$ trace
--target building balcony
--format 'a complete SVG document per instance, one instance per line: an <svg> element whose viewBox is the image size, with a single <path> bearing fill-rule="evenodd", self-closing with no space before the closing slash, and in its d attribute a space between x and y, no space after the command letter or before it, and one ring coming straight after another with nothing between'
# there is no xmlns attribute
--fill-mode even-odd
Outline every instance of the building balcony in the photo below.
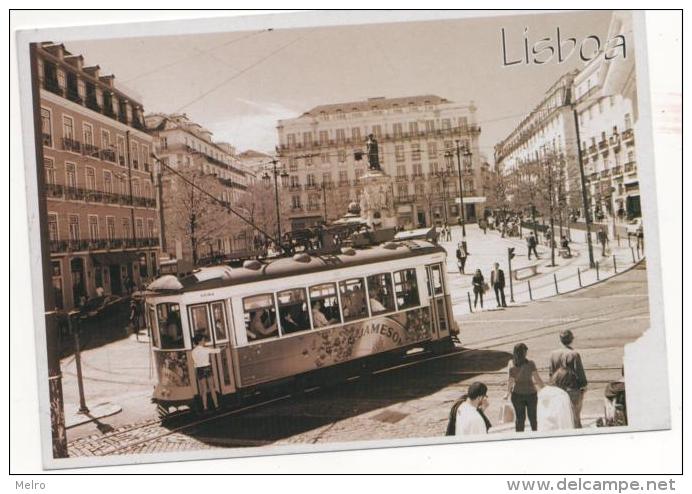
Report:
<svg viewBox="0 0 692 494"><path fill-rule="evenodd" d="M44 89L60 96L64 96L64 90L59 85L57 79L45 79L44 82Z"/></svg>
<svg viewBox="0 0 692 494"><path fill-rule="evenodd" d="M63 149L68 151L77 153L81 153L81 143L78 141L70 138L62 137L62 145Z"/></svg>
<svg viewBox="0 0 692 494"><path fill-rule="evenodd" d="M304 189L307 190L317 190L318 188L317 184L315 183L309 183L304 185Z"/></svg>
<svg viewBox="0 0 692 494"><path fill-rule="evenodd" d="M627 173L636 172L636 162L634 161L630 161L624 164L624 172Z"/></svg>
<svg viewBox="0 0 692 494"><path fill-rule="evenodd" d="M603 152L603 151L607 152L608 150L608 144L609 144L607 139L604 139L598 142L598 146L599 150Z"/></svg>
<svg viewBox="0 0 692 494"><path fill-rule="evenodd" d="M96 146L92 144L87 144L85 143L82 148L83 155L92 157L96 158L100 158L101 156L100 149Z"/></svg>
<svg viewBox="0 0 692 494"><path fill-rule="evenodd" d="M415 203L416 201L416 195L414 194L402 194L394 197L394 203L397 204L408 204Z"/></svg>
<svg viewBox="0 0 692 494"><path fill-rule="evenodd" d="M310 211L316 211L320 209L320 205L318 204L308 204L307 206L307 210Z"/></svg>
<svg viewBox="0 0 692 494"><path fill-rule="evenodd" d="M590 146L589 145L588 152L590 154L595 155L598 153L598 149L596 145L595 144Z"/></svg>
<svg viewBox="0 0 692 494"><path fill-rule="evenodd" d="M43 133L42 134L42 142L44 146L52 146L52 138L51 134Z"/></svg>
<svg viewBox="0 0 692 494"><path fill-rule="evenodd" d="M297 205L296 206L295 204L291 206L291 211L294 212L300 212L303 210L303 206L299 204Z"/></svg>
<svg viewBox="0 0 692 494"><path fill-rule="evenodd" d="M297 192L302 190L302 186L301 184L297 184L293 183L295 184L290 184L288 187L289 191L293 192Z"/></svg>
<svg viewBox="0 0 692 494"><path fill-rule="evenodd" d="M77 87L71 87L68 85L66 92L65 97L69 100L80 105L84 102L78 91Z"/></svg>
<svg viewBox="0 0 692 494"><path fill-rule="evenodd" d="M619 134L615 134L609 137L609 143L611 147L614 151L618 151L620 148L621 141L620 136Z"/></svg>
<svg viewBox="0 0 692 494"><path fill-rule="evenodd" d="M409 179L407 174L400 174L395 177L396 182L408 182Z"/></svg>
<svg viewBox="0 0 692 494"><path fill-rule="evenodd" d="M629 128L622 132L622 140L626 143L630 145L632 145L634 140L634 134L633 129Z"/></svg>
<svg viewBox="0 0 692 494"><path fill-rule="evenodd" d="M622 175L622 167L618 165L618 166L613 167L611 171L613 177L617 176Z"/></svg>
<svg viewBox="0 0 692 494"><path fill-rule="evenodd" d="M350 184L349 180L339 180L338 182L338 186L341 187L348 187Z"/></svg>
<svg viewBox="0 0 692 494"><path fill-rule="evenodd" d="M134 248L159 247L159 241L158 237L143 237L138 239L126 238L105 238L89 239L67 240L49 240L49 248L51 253L65 253L129 249Z"/></svg>
<svg viewBox="0 0 692 494"><path fill-rule="evenodd" d="M52 184L48 183L50 184L46 184L46 196L52 198L62 198L64 193L64 186L57 184Z"/></svg>
<svg viewBox="0 0 692 494"><path fill-rule="evenodd" d="M100 105L98 103L95 97L88 97L86 101L86 106L90 109L97 112L101 113L102 109Z"/></svg>
<svg viewBox="0 0 692 494"><path fill-rule="evenodd" d="M110 149L101 149L99 153L102 160L114 163L116 162L116 154L114 150Z"/></svg>

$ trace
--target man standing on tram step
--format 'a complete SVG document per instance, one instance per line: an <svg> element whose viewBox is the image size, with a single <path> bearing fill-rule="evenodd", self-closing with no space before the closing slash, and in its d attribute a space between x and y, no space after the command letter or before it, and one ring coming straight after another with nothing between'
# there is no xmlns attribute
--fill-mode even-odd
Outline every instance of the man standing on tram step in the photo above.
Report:
<svg viewBox="0 0 692 494"><path fill-rule="evenodd" d="M528 259L531 260L531 257L532 251L535 255L536 259L540 259L536 249L537 243L536 237L535 236L533 232L530 232L529 236L527 237L528 255Z"/></svg>
<svg viewBox="0 0 692 494"><path fill-rule="evenodd" d="M507 307L504 290L505 286L505 278L503 270L499 268L499 263L494 263L494 268L491 273L491 285L493 288L496 296L497 306L506 308Z"/></svg>
<svg viewBox="0 0 692 494"><path fill-rule="evenodd" d="M215 388L213 384L211 364L210 357L212 353L219 353L213 349L208 348L204 345L207 339L206 335L201 334L195 336L193 340L194 347L191 353L194 367L195 367L199 393L202 400L203 410L208 411L208 401L207 394L211 393L213 403L215 408L218 408L218 400Z"/></svg>
<svg viewBox="0 0 692 494"><path fill-rule="evenodd" d="M563 389L568 393L572 406L575 428L582 428L580 417L583 401L584 394L588 383L584 370L580 354L575 350L571 346L574 336L571 330L565 330L560 333L559 337L562 345L559 349L552 351L550 358L550 378L561 368L566 370L567 375L564 381Z"/></svg>

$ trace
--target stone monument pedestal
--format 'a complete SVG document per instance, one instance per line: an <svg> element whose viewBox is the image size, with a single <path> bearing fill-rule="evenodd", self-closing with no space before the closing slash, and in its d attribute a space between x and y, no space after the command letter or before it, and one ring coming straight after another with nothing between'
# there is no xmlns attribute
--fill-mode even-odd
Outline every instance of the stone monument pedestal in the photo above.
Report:
<svg viewBox="0 0 692 494"><path fill-rule="evenodd" d="M363 184L363 191L360 201L361 216L371 229L384 229L395 228L397 225L397 221L393 195L393 179L381 170L374 170L372 169L359 178Z"/></svg>

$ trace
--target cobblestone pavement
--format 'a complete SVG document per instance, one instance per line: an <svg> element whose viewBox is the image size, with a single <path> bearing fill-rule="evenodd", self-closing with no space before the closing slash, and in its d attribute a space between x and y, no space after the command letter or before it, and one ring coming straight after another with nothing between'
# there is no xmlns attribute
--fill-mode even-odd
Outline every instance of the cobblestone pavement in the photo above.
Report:
<svg viewBox="0 0 692 494"><path fill-rule="evenodd" d="M321 443L396 438L438 437L444 435L449 407L472 381L480 380L488 384L491 404L488 415L495 423L506 387L506 367L513 344L523 340L529 347L529 358L533 358L545 380L548 354L557 346L557 332L568 327L576 334L575 347L581 352L590 382L584 405L585 426L592 426L596 417L601 415L603 391L607 383L620 377L624 345L638 338L649 325L649 318L645 264L634 269L600 284L573 293L529 304L471 314L459 319L464 349L457 353L377 374L366 380L355 380L310 394L300 399L291 398L243 413L233 414L179 431L146 421L120 427L105 434L93 434L73 440L69 445L71 456L184 451L224 447L244 447L269 444Z"/></svg>

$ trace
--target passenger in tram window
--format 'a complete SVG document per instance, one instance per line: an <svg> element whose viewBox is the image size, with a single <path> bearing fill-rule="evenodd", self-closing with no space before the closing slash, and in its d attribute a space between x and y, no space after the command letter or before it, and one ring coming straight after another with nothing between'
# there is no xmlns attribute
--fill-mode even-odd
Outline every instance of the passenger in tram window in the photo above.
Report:
<svg viewBox="0 0 692 494"><path fill-rule="evenodd" d="M368 276L368 288L370 296L370 305L372 314L381 313L394 310L394 304L391 279L390 273Z"/></svg>
<svg viewBox="0 0 692 494"><path fill-rule="evenodd" d="M215 329L215 336L217 340L225 340L227 337L226 325L223 310L221 304L213 304L212 307L214 327Z"/></svg>
<svg viewBox="0 0 692 494"><path fill-rule="evenodd" d="M291 333L306 330L310 328L309 319L307 311L307 304L305 298L305 293L303 289L293 289L281 292L277 295L279 302L279 316L281 321L282 333Z"/></svg>
<svg viewBox="0 0 692 494"><path fill-rule="evenodd" d="M328 319L324 312L323 304L320 300L316 300L313 304L312 311L313 324L315 328L323 327L338 323L339 322L337 318Z"/></svg>
<svg viewBox="0 0 692 494"><path fill-rule="evenodd" d="M408 269L407 270L399 271L394 273L394 282L398 308L401 309L418 306L420 304L415 269Z"/></svg>
<svg viewBox="0 0 692 494"><path fill-rule="evenodd" d="M367 310L365 300L365 294L363 288L363 283L362 279L356 279L354 280L348 280L340 283L341 298L343 307L343 312L345 321L348 321L367 317Z"/></svg>
<svg viewBox="0 0 692 494"><path fill-rule="evenodd" d="M266 308L256 310L252 315L248 331L247 329L248 339L253 340L260 339L275 335L277 332L277 325L275 319Z"/></svg>
<svg viewBox="0 0 692 494"><path fill-rule="evenodd" d="M161 349L178 349L184 347L183 333L179 313L170 309L168 312L168 316L163 324L160 324L161 332Z"/></svg>

